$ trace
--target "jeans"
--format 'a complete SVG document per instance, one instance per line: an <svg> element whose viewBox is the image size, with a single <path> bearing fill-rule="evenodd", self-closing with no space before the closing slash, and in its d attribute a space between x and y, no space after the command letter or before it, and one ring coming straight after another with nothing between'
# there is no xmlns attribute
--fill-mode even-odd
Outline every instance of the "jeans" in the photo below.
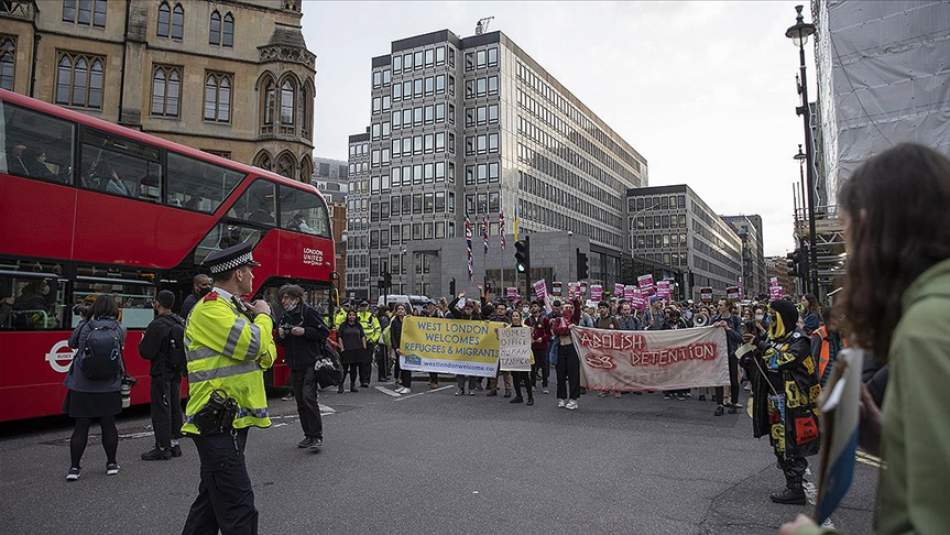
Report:
<svg viewBox="0 0 950 535"><path fill-rule="evenodd" d="M309 367L302 370L291 370L291 381L301 426L306 437L317 438L322 438L322 419L318 402L318 393L316 379L316 373L313 368Z"/></svg>
<svg viewBox="0 0 950 535"><path fill-rule="evenodd" d="M215 535L220 531L224 535L256 535L258 527L258 513L254 504L254 495L246 467L244 452L247 439L247 429L240 429L233 434L227 433L193 437L199 455L201 477L198 495L191 507L181 535Z"/></svg>
<svg viewBox="0 0 950 535"><path fill-rule="evenodd" d="M739 399L738 359L733 355L729 355L728 359L728 363L730 383L730 387L731 401L733 404L738 403ZM721 386L716 388L715 395L715 400L718 404L722 404L724 400L724 387Z"/></svg>
<svg viewBox="0 0 950 535"><path fill-rule="evenodd" d="M543 388L547 388L549 383L550 365L548 361L548 351L533 351L534 361L531 371L531 382L533 387L536 383L538 374L540 373Z"/></svg>
<svg viewBox="0 0 950 535"><path fill-rule="evenodd" d="M529 380L529 372L519 371L515 371L511 372L513 377L513 384L516 398L522 398L521 390L521 386L525 387L528 399L533 399L532 384L532 380Z"/></svg>
<svg viewBox="0 0 950 535"><path fill-rule="evenodd" d="M580 366L578 356L572 343L565 345L560 345L558 349L558 357L556 369L557 381L557 389L556 394L558 399L567 399L578 400L580 393Z"/></svg>
<svg viewBox="0 0 950 535"><path fill-rule="evenodd" d="M169 449L171 445L171 440L181 438L180 430L183 422L180 394L180 387L181 375L174 374L169 376L151 376L150 397L150 406L151 418L155 435L156 446L162 449Z"/></svg>

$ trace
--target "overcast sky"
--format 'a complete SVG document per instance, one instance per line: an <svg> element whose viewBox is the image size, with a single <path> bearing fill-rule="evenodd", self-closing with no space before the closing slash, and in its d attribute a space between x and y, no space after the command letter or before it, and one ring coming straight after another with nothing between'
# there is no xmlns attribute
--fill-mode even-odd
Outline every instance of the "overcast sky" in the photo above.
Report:
<svg viewBox="0 0 950 535"><path fill-rule="evenodd" d="M794 111L798 103L794 80L798 67L798 52L783 33L795 19L794 2L553 2L304 2L303 32L309 49L316 54L315 155L347 160L347 135L364 131L369 121L371 57L388 53L393 40L447 28L462 37L472 35L478 18L494 16L488 31L501 30L543 66L648 160L650 185L688 183L718 214L759 213L764 219L765 255L781 255L792 248L792 184L799 177L798 163L791 159L803 137L803 124ZM814 66L809 56L810 95L814 101Z"/></svg>

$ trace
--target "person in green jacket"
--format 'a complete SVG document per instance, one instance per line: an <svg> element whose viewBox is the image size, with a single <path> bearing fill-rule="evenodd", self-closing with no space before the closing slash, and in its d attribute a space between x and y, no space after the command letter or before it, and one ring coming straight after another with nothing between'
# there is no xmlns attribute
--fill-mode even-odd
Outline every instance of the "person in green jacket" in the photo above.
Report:
<svg viewBox="0 0 950 535"><path fill-rule="evenodd" d="M839 208L843 211L848 257L843 311L850 327L849 340L855 345L886 357L890 373L881 413L866 388L862 394L861 447L871 453L880 451L884 464L880 475L874 532L885 535L918 533L927 534L950 534L950 508L945 494L950 475L950 307L950 159L921 145L901 144L866 161L839 190ZM801 516L794 522L782 526L780 534L810 535L833 532L818 528L809 518Z"/></svg>

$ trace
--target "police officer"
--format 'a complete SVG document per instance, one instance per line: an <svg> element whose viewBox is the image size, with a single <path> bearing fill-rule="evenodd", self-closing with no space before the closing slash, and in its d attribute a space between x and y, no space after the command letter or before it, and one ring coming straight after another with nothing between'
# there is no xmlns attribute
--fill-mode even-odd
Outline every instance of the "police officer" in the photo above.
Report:
<svg viewBox="0 0 950 535"><path fill-rule="evenodd" d="M358 370L361 387L368 388L371 380L372 362L372 356L375 352L376 345L380 340L382 330L378 319L370 309L368 301L364 300L360 304L357 317L366 335L367 343L367 347L360 361Z"/></svg>
<svg viewBox="0 0 950 535"><path fill-rule="evenodd" d="M186 420L181 432L193 437L201 462L201 479L198 496L192 505L182 535L215 534L220 530L224 534L257 534L258 516L244 457L248 428L252 426L265 428L270 426L262 372L272 365L276 356L270 307L263 299L248 304L240 299L254 290L252 268L261 265L253 260L250 243L244 243L210 254L203 263L211 273L215 286L192 310L187 322L185 337L190 398L186 408ZM223 406L228 409L217 413L209 410ZM223 418L214 416L222 413L228 416Z"/></svg>

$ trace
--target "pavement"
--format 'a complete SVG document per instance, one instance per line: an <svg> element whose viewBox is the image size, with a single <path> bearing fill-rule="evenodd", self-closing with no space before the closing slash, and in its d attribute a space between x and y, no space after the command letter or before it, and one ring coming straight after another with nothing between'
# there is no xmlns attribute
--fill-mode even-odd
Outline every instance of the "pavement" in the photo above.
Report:
<svg viewBox="0 0 950 535"><path fill-rule="evenodd" d="M752 439L750 418L744 413L714 417L712 402L664 400L660 394L606 398L584 395L576 412L556 408L554 395L537 394L535 406L511 405L504 397L453 397L454 385L430 391L424 383L415 383L412 395L396 396L388 384L341 395L330 389L321 393L326 444L320 453L294 447L302 437L293 402L271 398L274 427L250 432L246 458L255 493L262 534L385 533L389 534L476 533L774 534L782 523L813 508L771 504L767 495L785 484L766 439ZM198 485L198 462L193 443L183 440L183 458L145 463L138 456L153 445L147 413L141 409L120 419L119 476L104 475L105 458L97 437L91 437L79 482L67 483L69 422L61 418L0 427L0 530L7 534L60 533L179 534ZM851 492L831 519L837 528L848 534L871 533L877 468L859 462Z"/></svg>

